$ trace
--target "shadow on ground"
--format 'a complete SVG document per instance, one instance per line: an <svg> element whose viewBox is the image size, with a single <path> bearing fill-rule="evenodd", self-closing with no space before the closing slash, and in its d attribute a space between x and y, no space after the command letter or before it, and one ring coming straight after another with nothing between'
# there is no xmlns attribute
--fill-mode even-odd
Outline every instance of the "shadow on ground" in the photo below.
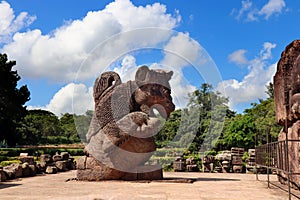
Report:
<svg viewBox="0 0 300 200"><path fill-rule="evenodd" d="M11 183L13 184L7 183L1 183L0 185L0 189L6 189L4 188L14 187L22 185L23 184L17 184Z"/></svg>

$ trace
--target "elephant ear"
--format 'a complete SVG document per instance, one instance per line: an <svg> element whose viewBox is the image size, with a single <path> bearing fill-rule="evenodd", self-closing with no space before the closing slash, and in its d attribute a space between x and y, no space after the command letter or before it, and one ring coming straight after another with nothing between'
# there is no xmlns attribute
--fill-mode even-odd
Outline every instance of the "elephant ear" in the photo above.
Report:
<svg viewBox="0 0 300 200"><path fill-rule="evenodd" d="M168 81L170 80L173 75L173 71L170 71L166 73L166 77Z"/></svg>
<svg viewBox="0 0 300 200"><path fill-rule="evenodd" d="M143 66L139 68L136 73L135 78L136 83L140 86L141 85L144 83L148 73L149 73L150 70L149 69L147 66Z"/></svg>

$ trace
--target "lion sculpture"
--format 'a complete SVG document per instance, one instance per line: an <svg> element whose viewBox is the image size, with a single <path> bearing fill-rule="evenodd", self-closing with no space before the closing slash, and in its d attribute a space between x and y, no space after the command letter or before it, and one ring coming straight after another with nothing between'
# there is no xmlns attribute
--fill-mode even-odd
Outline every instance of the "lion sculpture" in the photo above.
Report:
<svg viewBox="0 0 300 200"><path fill-rule="evenodd" d="M146 66L142 66L137 70L134 81L129 81L123 84L118 74L114 72L104 72L101 76L97 78L94 84L94 93L95 111L86 138L88 143L85 148L86 155L78 160L77 179L82 180L129 179L137 179L138 174L144 174L143 177L150 171L161 171L157 168L152 170L146 167L140 167L149 159L156 149L155 145L154 136L161 121L155 116L159 113L166 120L175 107L172 101L170 85L169 82L173 74L172 70L168 72L157 69L156 70L150 69ZM149 179L157 179L163 175L156 176L150 173Z"/></svg>

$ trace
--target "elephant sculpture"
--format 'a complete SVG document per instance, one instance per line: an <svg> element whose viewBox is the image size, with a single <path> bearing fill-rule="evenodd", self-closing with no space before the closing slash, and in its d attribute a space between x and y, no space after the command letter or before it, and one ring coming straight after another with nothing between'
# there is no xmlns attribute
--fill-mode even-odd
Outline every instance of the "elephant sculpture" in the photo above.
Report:
<svg viewBox="0 0 300 200"><path fill-rule="evenodd" d="M114 72L104 72L101 76L97 78L94 84L94 93L95 111L86 138L88 143L85 148L86 156L82 160L78 160L78 168L77 179L82 180L124 179L130 174L137 173L136 169L144 164L149 159L156 149L155 145L154 136L160 123L156 116L158 113L166 119L175 108L175 106L172 101L171 92L169 81L173 75L173 71L156 70L150 69L146 66L142 66L137 70L134 81L129 81L123 84L118 74Z"/></svg>

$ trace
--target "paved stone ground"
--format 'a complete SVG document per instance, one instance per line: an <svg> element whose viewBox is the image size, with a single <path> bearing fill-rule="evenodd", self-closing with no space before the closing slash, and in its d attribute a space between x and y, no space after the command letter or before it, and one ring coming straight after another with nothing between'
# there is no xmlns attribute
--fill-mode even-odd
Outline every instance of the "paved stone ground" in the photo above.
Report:
<svg viewBox="0 0 300 200"><path fill-rule="evenodd" d="M69 172L50 175L44 175L28 178L24 178L7 182L0 183L0 199L7 200L41 199L76 200L112 200L117 199L126 200L137 199L135 200L177 199L224 200L275 200L288 199L287 193L275 187L267 188L266 175L259 175L259 181L256 181L256 176L252 174L233 174L211 173L164 173L164 177L169 180L160 182L156 181L148 182L105 181L99 182L95 182L65 181L68 179L76 177L76 171ZM183 183L180 178L191 179L196 181L192 183ZM272 181L276 182L276 176L270 176Z"/></svg>

